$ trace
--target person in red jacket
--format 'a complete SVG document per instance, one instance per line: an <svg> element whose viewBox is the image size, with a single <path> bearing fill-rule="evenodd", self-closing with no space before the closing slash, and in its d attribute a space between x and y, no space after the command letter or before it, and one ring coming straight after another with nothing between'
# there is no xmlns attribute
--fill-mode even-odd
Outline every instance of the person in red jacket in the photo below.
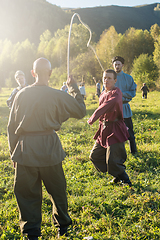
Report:
<svg viewBox="0 0 160 240"><path fill-rule="evenodd" d="M99 119L99 128L94 137L96 141L94 145L90 155L90 159L93 163L97 170L103 172L103 173L107 172L113 176L114 176L113 182L116 183L121 182L130 186L132 185L127 173L126 174L124 162L126 161L127 155L125 150L124 141L128 140L129 134L123 118L122 95L121 91L118 87L114 87L117 80L117 75L115 71L110 69L106 69L103 74L103 83L105 90L101 95L99 99L99 106L92 115L87 122L91 125L97 120Z"/></svg>

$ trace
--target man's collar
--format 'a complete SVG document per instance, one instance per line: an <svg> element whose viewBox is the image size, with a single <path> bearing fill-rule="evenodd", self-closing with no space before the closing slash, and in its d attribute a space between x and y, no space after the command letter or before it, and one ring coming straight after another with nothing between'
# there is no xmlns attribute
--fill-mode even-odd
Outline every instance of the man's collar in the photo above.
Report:
<svg viewBox="0 0 160 240"><path fill-rule="evenodd" d="M124 72L122 71L116 74L119 75L117 76L121 76Z"/></svg>

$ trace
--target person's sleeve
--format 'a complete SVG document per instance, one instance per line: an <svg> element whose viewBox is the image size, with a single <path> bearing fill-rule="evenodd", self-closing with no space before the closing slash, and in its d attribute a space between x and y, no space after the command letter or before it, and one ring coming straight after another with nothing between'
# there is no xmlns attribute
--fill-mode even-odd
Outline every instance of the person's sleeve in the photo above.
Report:
<svg viewBox="0 0 160 240"><path fill-rule="evenodd" d="M78 88L77 84L73 84L68 87L68 91L70 94L63 92L62 91L61 97L61 101L59 104L59 115L58 113L59 118L59 122L61 123L65 121L69 118L74 118L79 119L83 118L86 114L86 108L85 104L83 100L83 98Z"/></svg>
<svg viewBox="0 0 160 240"><path fill-rule="evenodd" d="M117 103L118 97L116 93L114 93L111 98L110 98L107 100L97 108L90 118L89 117L88 124L92 125L97 119L99 119L100 116L103 115L108 112L112 112L114 108L116 103Z"/></svg>
<svg viewBox="0 0 160 240"><path fill-rule="evenodd" d="M18 139L18 135L15 134L16 127L15 126L15 118L16 120L15 111L16 113L15 108L15 100L14 102L11 109L9 117L8 126L7 126L8 142L9 146L10 154L12 154L16 146Z"/></svg>
<svg viewBox="0 0 160 240"><path fill-rule="evenodd" d="M11 94L7 101L7 106L11 109L15 96L18 91L17 89L14 89Z"/></svg>
<svg viewBox="0 0 160 240"><path fill-rule="evenodd" d="M122 94L122 99L123 103L126 103L132 100L132 98L136 96L136 93L137 85L134 81L132 77L131 77L129 84L129 89L127 91L123 91Z"/></svg>

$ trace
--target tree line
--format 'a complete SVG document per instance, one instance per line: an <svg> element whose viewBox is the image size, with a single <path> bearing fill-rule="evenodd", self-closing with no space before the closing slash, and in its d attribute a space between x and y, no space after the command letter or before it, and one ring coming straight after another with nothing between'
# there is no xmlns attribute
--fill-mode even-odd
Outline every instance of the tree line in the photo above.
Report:
<svg viewBox="0 0 160 240"><path fill-rule="evenodd" d="M150 88L155 88L156 84L159 80L160 62L159 56L160 48L160 28L157 23L151 26L150 31L146 30L136 29L132 27L127 30L124 34L117 33L114 26L112 26L104 31L100 37L99 42L94 42L95 36L94 32L93 35L91 44L94 48L104 69L108 68L112 68L112 63L111 59L116 55L122 56L125 60L124 71L133 76L137 84L140 85L144 82L146 82ZM28 84L33 82L30 72L34 60L39 57L44 57L50 60L53 69L50 82L51 86L59 85L67 79L67 48L68 42L69 24L63 29L57 30L54 35L47 29L40 37L40 41L38 46L26 39L25 41L14 44L9 40L0 40L0 87L14 87L16 84L14 78L14 74L17 70L21 70L25 73ZM93 51L89 48L87 48L87 44L89 37L89 32L83 25L74 23L72 27L70 47L70 62L69 60L70 73L79 81L84 81L89 84L94 84L93 78L97 79L101 79L102 75L102 70Z"/></svg>

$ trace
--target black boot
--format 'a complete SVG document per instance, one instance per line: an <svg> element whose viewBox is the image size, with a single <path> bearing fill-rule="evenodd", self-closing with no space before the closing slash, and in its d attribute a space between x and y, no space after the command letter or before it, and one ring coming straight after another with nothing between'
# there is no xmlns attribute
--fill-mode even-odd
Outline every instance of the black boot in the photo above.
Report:
<svg viewBox="0 0 160 240"><path fill-rule="evenodd" d="M117 177L113 178L110 182L110 183L115 184L119 183L121 180Z"/></svg>
<svg viewBox="0 0 160 240"><path fill-rule="evenodd" d="M67 238L68 234L67 231L67 227L62 227L58 228L58 238L60 238L60 236L66 236Z"/></svg>
<svg viewBox="0 0 160 240"><path fill-rule="evenodd" d="M137 149L135 140L130 140L129 142L130 146L130 150L133 155L135 155L137 153Z"/></svg>
<svg viewBox="0 0 160 240"><path fill-rule="evenodd" d="M28 235L28 236L27 240L38 240L38 236Z"/></svg>
<svg viewBox="0 0 160 240"><path fill-rule="evenodd" d="M131 188L132 184L127 173L125 171L120 175L118 176L121 181L122 179L122 183L127 184L128 184Z"/></svg>

